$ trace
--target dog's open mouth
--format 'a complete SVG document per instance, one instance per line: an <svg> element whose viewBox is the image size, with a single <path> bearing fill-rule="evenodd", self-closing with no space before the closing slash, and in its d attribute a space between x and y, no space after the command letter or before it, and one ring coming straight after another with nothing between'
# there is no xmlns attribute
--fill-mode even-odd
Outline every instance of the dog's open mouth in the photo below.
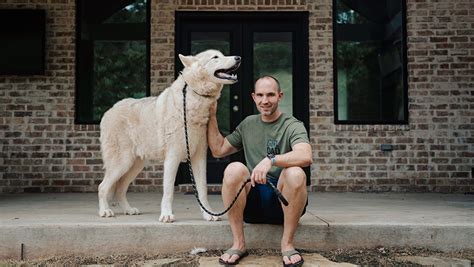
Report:
<svg viewBox="0 0 474 267"><path fill-rule="evenodd" d="M239 68L240 64L240 62L237 62L235 65L228 69L220 69L216 71L215 70L214 76L220 79L224 79L233 81L237 81L237 76L234 72Z"/></svg>

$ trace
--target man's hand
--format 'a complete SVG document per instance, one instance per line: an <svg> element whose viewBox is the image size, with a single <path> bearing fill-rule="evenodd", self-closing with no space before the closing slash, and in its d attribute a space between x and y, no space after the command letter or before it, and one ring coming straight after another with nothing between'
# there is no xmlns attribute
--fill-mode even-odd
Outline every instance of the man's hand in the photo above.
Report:
<svg viewBox="0 0 474 267"><path fill-rule="evenodd" d="M269 170L271 169L272 165L271 161L269 158L265 157L253 170L252 174L251 175L251 184L253 188L257 182L257 184L266 184L266 176Z"/></svg>

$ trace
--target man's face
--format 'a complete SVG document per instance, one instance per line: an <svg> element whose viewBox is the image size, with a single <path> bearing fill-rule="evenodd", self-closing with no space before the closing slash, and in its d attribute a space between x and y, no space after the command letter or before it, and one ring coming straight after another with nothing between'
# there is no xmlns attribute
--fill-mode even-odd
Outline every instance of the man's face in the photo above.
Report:
<svg viewBox="0 0 474 267"><path fill-rule="evenodd" d="M278 104L282 97L283 93L278 91L276 83L272 79L268 78L264 78L257 81L254 93L252 93L252 96L257 108L262 115L267 116L271 116L276 112L278 108Z"/></svg>

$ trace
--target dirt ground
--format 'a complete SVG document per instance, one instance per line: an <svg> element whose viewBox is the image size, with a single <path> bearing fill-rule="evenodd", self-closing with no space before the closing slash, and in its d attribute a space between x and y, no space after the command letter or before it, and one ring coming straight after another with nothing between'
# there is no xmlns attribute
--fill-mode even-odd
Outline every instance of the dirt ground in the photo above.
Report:
<svg viewBox="0 0 474 267"><path fill-rule="evenodd" d="M325 251L301 250L304 257L304 253L318 253L332 261L337 262L346 262L364 266L422 266L416 264L406 263L397 261L395 258L399 256L438 256L454 258L467 259L474 263L474 250L467 250L452 252L445 252L429 250L421 248L387 248L380 247L368 249L341 249ZM174 259L178 258L182 260L169 266L198 266L199 257L206 256L215 256L216 258L223 253L223 250L213 250L193 255L188 252L184 253L147 255L113 255L105 257L83 257L75 256L63 257L26 261L0 261L0 266L64 266L94 265L97 264L104 265L127 266L139 266L146 261L169 258ZM255 249L248 251L254 255L280 255L279 251L275 249Z"/></svg>

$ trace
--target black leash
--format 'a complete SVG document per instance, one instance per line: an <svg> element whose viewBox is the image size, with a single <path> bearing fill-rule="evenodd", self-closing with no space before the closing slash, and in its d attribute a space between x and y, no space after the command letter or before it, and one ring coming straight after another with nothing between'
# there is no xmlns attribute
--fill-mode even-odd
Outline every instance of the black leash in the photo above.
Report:
<svg viewBox="0 0 474 267"><path fill-rule="evenodd" d="M228 212L233 206L247 183L252 180L248 179L243 183L236 196L230 205L223 211L219 213L215 213L208 210L201 202L199 198L193 173L191 161L190 156L189 144L187 128L186 105L186 94L187 84L186 82L183 88L183 107L184 123L185 135L187 155L187 162L190 176L195 197L201 208L207 213L213 216L220 216ZM288 206L288 203L279 190L267 179L267 185L269 185L273 190L278 197L281 202L286 206Z"/></svg>

